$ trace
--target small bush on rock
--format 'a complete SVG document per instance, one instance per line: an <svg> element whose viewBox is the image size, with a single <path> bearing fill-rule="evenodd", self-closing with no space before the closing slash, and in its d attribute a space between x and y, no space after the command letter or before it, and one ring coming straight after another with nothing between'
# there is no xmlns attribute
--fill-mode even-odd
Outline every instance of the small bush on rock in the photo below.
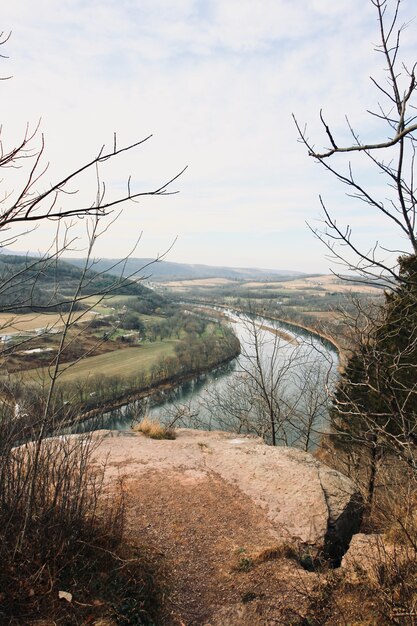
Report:
<svg viewBox="0 0 417 626"><path fill-rule="evenodd" d="M161 424L159 421L151 419L148 417L144 417L139 424L134 426L133 430L143 433L146 436L150 438L159 440L164 439L172 440L176 438L175 429L166 425Z"/></svg>

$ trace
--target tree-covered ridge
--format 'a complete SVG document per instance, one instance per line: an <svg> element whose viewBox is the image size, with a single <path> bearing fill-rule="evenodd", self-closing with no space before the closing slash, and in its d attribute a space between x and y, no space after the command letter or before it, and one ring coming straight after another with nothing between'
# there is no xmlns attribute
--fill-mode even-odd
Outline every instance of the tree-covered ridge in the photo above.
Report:
<svg viewBox="0 0 417 626"><path fill-rule="evenodd" d="M195 263L181 263L169 261L163 259L141 258L130 257L125 263L122 259L100 259L97 264L97 270L107 272L116 265L123 264L127 273L137 272L151 278L154 282L162 281L189 280L201 278L212 278L216 277L239 281L240 280L286 280L305 275L305 273L291 270L278 270L244 267L246 268L207 265ZM84 264L84 258L75 258L70 261L80 267Z"/></svg>
<svg viewBox="0 0 417 626"><path fill-rule="evenodd" d="M66 261L53 257L48 258L13 255L0 255L0 311L22 312L26 311L55 310L66 310L74 295L79 290L77 308L82 308L82 297L95 294L132 295L140 296L144 303L148 303L149 308L153 309L164 301L162 297L136 281L102 272L98 272L91 268L79 268Z"/></svg>

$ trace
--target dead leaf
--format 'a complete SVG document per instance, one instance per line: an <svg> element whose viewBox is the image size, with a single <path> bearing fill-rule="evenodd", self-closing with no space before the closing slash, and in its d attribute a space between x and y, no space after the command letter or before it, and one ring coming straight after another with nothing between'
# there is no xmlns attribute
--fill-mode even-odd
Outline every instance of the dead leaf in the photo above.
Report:
<svg viewBox="0 0 417 626"><path fill-rule="evenodd" d="M59 591L58 594L59 599L64 599L71 603L72 600L72 594L68 592L63 591Z"/></svg>

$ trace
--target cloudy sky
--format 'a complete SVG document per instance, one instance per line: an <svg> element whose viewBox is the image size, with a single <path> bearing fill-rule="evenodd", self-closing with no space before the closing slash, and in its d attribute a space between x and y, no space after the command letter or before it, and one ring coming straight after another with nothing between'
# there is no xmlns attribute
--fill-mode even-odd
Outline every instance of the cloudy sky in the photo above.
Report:
<svg viewBox="0 0 417 626"><path fill-rule="evenodd" d="M2 29L13 34L1 51L10 57L1 61L2 75L13 75L11 80L1 82L2 95L0 103L4 142L18 142L28 121L33 127L40 118L46 143L45 160L51 164L38 188L48 185L95 155L103 143L112 146L114 131L121 146L153 134L145 144L105 167L102 174L110 194L123 192L129 174L133 191L153 190L188 165L188 169L171 188L181 193L167 197L143 198L139 204L128 204L110 231L97 244L96 255L111 257L126 255L139 233L144 232L135 256L153 256L166 250L178 238L167 259L174 261L326 272L329 266L325 250L305 226L306 220L315 226L321 218L319 192L340 222L352 224L360 242L378 239L390 247L402 245L393 239L390 227L344 196L345 190L308 157L298 141L291 113L308 126L308 134L318 148L327 144L317 116L321 107L341 142L347 137L345 113L364 139L377 139L379 129L366 112L379 98L368 77L382 78L381 57L372 50L379 37L375 11L368 0L61 0L15 0L2 7ZM45 250L52 231L45 225L15 244L16 249ZM405 31L403 53L411 58L417 38L416 21ZM95 199L94 180L79 180L80 198ZM414 17L413 0L404 0L402 22ZM364 167L359 172L374 189L381 183Z"/></svg>

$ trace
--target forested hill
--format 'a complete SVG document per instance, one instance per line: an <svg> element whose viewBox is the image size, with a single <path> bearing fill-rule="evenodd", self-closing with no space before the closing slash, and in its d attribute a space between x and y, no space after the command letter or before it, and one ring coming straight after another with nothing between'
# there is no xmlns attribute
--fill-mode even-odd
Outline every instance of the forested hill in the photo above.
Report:
<svg viewBox="0 0 417 626"><path fill-rule="evenodd" d="M38 310L48 307L65 310L78 287L82 282L80 292L82 296L109 293L120 295L137 295L146 300L162 299L161 297L140 283L125 279L121 280L118 276L90 269L84 273L84 267L78 267L69 262L56 259L50 259L46 260L40 257L31 257L19 255L0 254L0 311L11 311Z"/></svg>
<svg viewBox="0 0 417 626"><path fill-rule="evenodd" d="M181 279L210 278L224 278L240 280L268 280L272 279L281 280L303 276L303 273L289 270L276 270L253 268L240 268L171 262L163 260L158 261L148 258L128 258L125 264L125 276L137 272L141 275L154 281L163 281ZM96 270L111 272L113 267L121 267L122 259L100 259L95 266ZM85 259L69 259L74 265L83 266Z"/></svg>

